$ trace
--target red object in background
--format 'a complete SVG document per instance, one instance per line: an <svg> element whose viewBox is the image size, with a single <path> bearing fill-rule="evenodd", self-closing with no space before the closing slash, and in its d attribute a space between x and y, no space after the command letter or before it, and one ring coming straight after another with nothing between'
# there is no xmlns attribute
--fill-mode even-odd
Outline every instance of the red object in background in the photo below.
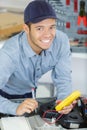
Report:
<svg viewBox="0 0 87 130"><path fill-rule="evenodd" d="M66 0L66 5L70 5L70 0Z"/></svg>
<svg viewBox="0 0 87 130"><path fill-rule="evenodd" d="M85 16L81 17L83 16L78 16L77 20L77 24L79 27L82 21L83 23L83 24L86 28L87 26L87 17Z"/></svg>
<svg viewBox="0 0 87 130"><path fill-rule="evenodd" d="M85 46L87 47L87 42L85 42L84 45Z"/></svg>
<svg viewBox="0 0 87 130"><path fill-rule="evenodd" d="M78 0L74 0L74 12L78 12Z"/></svg>
<svg viewBox="0 0 87 130"><path fill-rule="evenodd" d="M66 22L66 28L70 28L70 22Z"/></svg>
<svg viewBox="0 0 87 130"><path fill-rule="evenodd" d="M78 34L82 34L86 35L87 34L87 30L78 30L77 32Z"/></svg>

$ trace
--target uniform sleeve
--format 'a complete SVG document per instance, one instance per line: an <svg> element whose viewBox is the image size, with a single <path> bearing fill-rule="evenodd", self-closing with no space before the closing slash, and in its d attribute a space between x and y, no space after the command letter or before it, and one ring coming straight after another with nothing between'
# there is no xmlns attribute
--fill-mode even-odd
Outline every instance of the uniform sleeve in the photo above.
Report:
<svg viewBox="0 0 87 130"><path fill-rule="evenodd" d="M58 56L58 60L55 66L55 67L52 72L52 77L54 84L54 85L56 89L56 94L58 99L63 99L69 95L72 91L72 87L71 72L72 72L71 69L71 57L70 46L68 38L65 34L62 38L60 49L60 56Z"/></svg>
<svg viewBox="0 0 87 130"><path fill-rule="evenodd" d="M19 103L16 103L11 101L7 99L2 97L1 95L0 98L0 113L8 114L15 115L16 115L16 110L19 105Z"/></svg>
<svg viewBox="0 0 87 130"><path fill-rule="evenodd" d="M15 68L15 63L14 62L8 54L7 52L2 49L0 51L0 89L3 89L6 84L8 81L11 75L15 70L16 66ZM7 99L2 97L1 95L0 98L0 112L2 113L11 114L15 115L16 114L16 110L19 104L11 102L11 101Z"/></svg>

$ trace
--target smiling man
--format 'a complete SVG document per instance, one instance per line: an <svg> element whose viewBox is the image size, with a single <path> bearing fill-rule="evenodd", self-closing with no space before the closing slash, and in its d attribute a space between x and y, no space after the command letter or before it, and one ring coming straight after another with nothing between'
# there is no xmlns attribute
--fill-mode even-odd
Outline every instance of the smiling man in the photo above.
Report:
<svg viewBox="0 0 87 130"><path fill-rule="evenodd" d="M15 115L22 115L25 113L30 113L35 110L38 106L38 102L34 99L32 97L32 88L34 88L38 87L37 83L41 76L50 70L52 70L52 77L53 83L56 88L56 92L57 100L61 100L68 96L71 92L72 91L71 82L71 55L69 41L67 35L62 32L58 30L56 30L56 23L57 17L55 12L49 3L39 0L34 0L28 4L24 11L24 31L23 31L7 40L3 47L0 51L0 105L0 112ZM71 105L64 108L61 112L66 114L72 110L73 106L72 103ZM18 98L25 98L25 100L21 103L15 103L10 100L11 99L16 99Z"/></svg>

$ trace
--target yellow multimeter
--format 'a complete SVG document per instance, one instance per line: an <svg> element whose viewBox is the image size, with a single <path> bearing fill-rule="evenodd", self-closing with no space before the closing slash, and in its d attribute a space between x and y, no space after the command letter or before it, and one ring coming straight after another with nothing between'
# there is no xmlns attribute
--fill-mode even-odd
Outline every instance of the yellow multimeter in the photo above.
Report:
<svg viewBox="0 0 87 130"><path fill-rule="evenodd" d="M81 95L80 91L77 90L72 93L62 101L57 105L55 106L55 110L58 111L62 110L64 107L70 105L74 100L78 99Z"/></svg>

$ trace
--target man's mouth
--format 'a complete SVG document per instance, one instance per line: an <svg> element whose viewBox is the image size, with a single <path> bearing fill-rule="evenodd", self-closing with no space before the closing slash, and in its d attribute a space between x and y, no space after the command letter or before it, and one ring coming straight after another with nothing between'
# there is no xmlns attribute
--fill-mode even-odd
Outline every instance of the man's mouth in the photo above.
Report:
<svg viewBox="0 0 87 130"><path fill-rule="evenodd" d="M42 40L41 42L45 44L50 43L50 40Z"/></svg>

